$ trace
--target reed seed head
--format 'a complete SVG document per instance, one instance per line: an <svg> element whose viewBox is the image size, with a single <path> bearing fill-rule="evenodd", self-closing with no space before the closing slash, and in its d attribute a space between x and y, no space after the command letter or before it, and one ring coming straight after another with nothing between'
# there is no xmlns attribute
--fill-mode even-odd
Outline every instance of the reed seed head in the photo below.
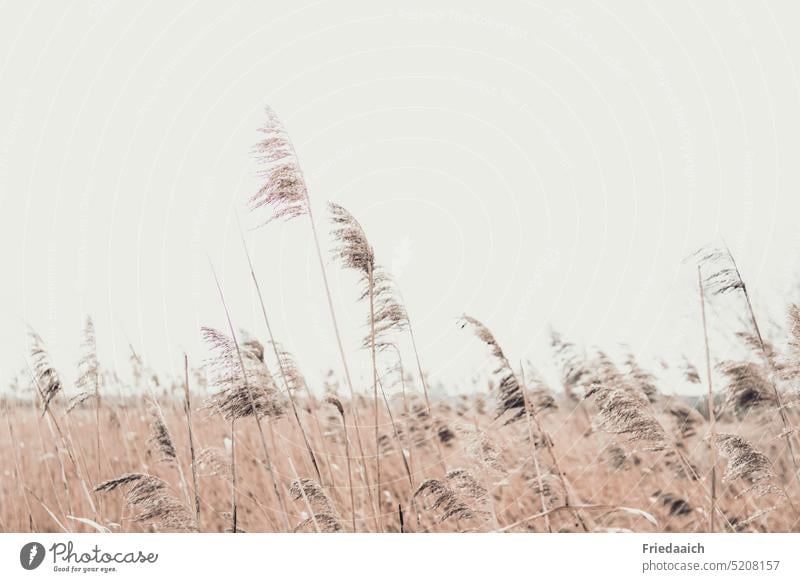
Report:
<svg viewBox="0 0 800 582"><path fill-rule="evenodd" d="M262 209L269 211L263 225L278 219L290 220L309 213L309 203L306 183L293 145L285 128L278 117L272 109L267 108L265 122L260 131L264 136L256 146L255 151L257 159L262 165L259 173L264 182L260 189L248 199L251 212Z"/></svg>

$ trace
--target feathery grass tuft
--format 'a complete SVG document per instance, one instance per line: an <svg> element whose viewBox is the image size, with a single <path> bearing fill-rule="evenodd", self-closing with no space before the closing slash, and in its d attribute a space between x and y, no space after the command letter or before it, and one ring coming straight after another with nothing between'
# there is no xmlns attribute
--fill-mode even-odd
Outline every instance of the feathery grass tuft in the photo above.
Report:
<svg viewBox="0 0 800 582"><path fill-rule="evenodd" d="M256 146L255 151L258 161L262 164L260 175L265 180L260 189L249 199L250 211L262 209L269 211L269 215L264 224L280 219L289 220L309 213L307 187L291 139L277 115L271 108L266 109L266 120L260 131L264 136Z"/></svg>

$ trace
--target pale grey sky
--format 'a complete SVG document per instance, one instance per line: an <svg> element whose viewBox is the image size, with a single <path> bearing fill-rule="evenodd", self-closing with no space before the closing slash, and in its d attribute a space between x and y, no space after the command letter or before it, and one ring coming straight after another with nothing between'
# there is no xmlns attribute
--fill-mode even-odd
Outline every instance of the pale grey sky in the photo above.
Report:
<svg viewBox="0 0 800 582"><path fill-rule="evenodd" d="M696 354L699 337L695 273L682 259L699 246L723 236L737 256L763 313L780 319L786 302L797 299L800 126L799 40L796 35L797 9L794 2L479 2L473 1L101 2L5 2L0 21L0 232L3 283L0 287L0 379L23 366L26 321L43 335L65 377L72 378L84 314L95 317L103 362L127 368L127 338L159 369L178 368L183 349L201 359L200 325L225 326L206 258L209 254L221 275L236 324L263 336L263 328L236 233L234 211L251 227L259 218L244 213L244 201L259 185L251 152L267 103L283 118L302 158L321 232L326 234L325 201L335 199L361 220L381 262L395 273L416 326L424 363L435 378L462 383L487 362L477 341L456 327L455 318L466 311L491 327L513 359L547 360L544 338L549 323L577 342L610 346L627 343L648 362L651 355ZM248 234L277 336L295 353L311 379L339 362L305 218ZM328 266L350 358L360 375L366 370L368 355L357 349L366 312L352 275Z"/></svg>

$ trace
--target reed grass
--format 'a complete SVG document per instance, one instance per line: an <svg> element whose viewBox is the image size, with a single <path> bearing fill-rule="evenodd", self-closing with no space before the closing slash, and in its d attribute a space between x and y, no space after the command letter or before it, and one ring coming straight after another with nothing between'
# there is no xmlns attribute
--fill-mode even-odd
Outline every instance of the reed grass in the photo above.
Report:
<svg viewBox="0 0 800 582"><path fill-rule="evenodd" d="M552 390L525 356L547 357L522 353L518 370L488 326L467 314L459 320L489 349L483 374L459 392L431 390L409 315L393 279L379 264L362 224L340 204L329 204L337 264L358 274L367 329L361 345L372 369L366 392L355 389L332 299L311 202L295 148L279 118L270 110L256 151L262 162L263 186L248 200L253 213L267 213L263 226L307 216L336 341L344 391L334 371L324 385L304 377L294 357L277 342L254 264L243 235L242 243L270 346L236 327L237 305L227 305L221 282L210 267L228 327L224 333L204 326L200 332L213 356L195 369L186 354L178 370L158 376L131 347L131 382L98 360L95 324L87 318L76 381L64 382L41 336L30 330L25 373L1 398L6 430L0 433L0 530L33 532L134 531L493 532L603 532L800 531L796 445L799 398L792 385L800 376L800 308L790 307L788 330L776 328L777 343L763 336L749 290L729 249L701 254L697 271L705 358L705 380L684 355L674 364L691 384L706 384L703 398L680 397L628 349L620 358L599 349L587 350L551 332L552 356L562 380ZM710 334L719 323L706 315L722 310L721 296L735 297L746 328L732 338L759 358L753 361L711 352ZM361 430L367 418L373 418L374 457L364 444ZM406 374L402 341L410 344L417 370Z"/></svg>

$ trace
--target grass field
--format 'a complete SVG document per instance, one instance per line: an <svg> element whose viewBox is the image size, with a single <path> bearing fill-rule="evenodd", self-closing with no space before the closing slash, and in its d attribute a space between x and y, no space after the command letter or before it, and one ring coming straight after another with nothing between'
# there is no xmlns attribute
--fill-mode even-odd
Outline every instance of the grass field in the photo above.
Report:
<svg viewBox="0 0 800 582"><path fill-rule="evenodd" d="M1 400L5 427L0 429L0 529L6 531L446 532L800 531L796 378L800 377L800 310L790 306L788 329L770 330L781 342L765 340L735 258L726 248L697 254L698 335L705 332L705 360L669 363L708 395L691 399L677 397L631 355L617 360L598 350L588 351L553 333L550 357L561 374L559 385L548 386L532 366L514 363L485 324L465 314L460 321L465 341L484 345L489 381L476 382L465 395L447 397L430 389L412 323L390 275L381 267L364 229L344 207L330 203L327 221L336 244L334 258L339 267L357 272L362 286L353 296L364 308L367 331L362 346L371 356L372 370L368 391L354 389L346 352L338 340L340 357L324 385L308 386L294 359L272 336L267 305L261 304L267 338L249 337L229 315L227 330L200 330L213 357L200 363L189 353L183 373L160 379L132 349L130 370L109 370L98 360L94 325L87 319L77 382L65 386L64 375L54 368L45 341L31 329L27 367ZM328 298L326 266L319 242L320 219L313 216L305 182L291 141L274 113L269 112L258 149L265 185L249 199L250 209L268 229L278 220L308 220ZM736 340L746 357L727 358L709 349L706 309L729 310L742 325ZM333 304L328 301L335 339L341 337ZM251 263L250 276L260 299L259 281ZM405 352L396 346L401 336L411 348ZM220 304L230 313L219 282Z"/></svg>

